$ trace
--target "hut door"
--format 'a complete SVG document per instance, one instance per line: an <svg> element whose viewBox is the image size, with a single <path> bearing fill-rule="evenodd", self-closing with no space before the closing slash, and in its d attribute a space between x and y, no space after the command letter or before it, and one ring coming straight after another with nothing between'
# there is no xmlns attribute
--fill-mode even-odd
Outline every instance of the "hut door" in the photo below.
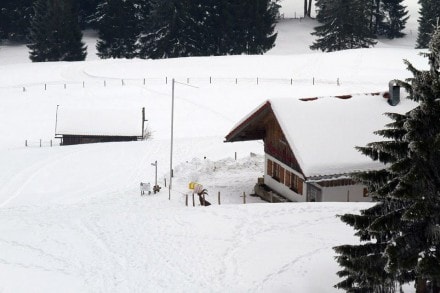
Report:
<svg viewBox="0 0 440 293"><path fill-rule="evenodd" d="M322 191L318 188L315 186L311 184L307 184L307 201L312 202L321 202L322 200Z"/></svg>

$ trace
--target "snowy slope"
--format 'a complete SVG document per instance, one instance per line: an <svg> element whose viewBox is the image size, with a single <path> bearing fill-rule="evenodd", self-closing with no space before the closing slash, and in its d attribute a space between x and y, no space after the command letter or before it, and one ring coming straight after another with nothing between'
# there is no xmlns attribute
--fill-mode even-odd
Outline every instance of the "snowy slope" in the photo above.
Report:
<svg viewBox="0 0 440 293"><path fill-rule="evenodd" d="M384 91L390 79L409 77L401 59L409 59L419 68L427 65L413 48L414 38L409 35L403 40L382 42L376 49L355 50L326 54L308 51L312 21L287 20L278 24L280 34L276 48L264 56L235 56L208 58L185 58L155 61L147 60L97 60L93 53L94 35L88 31L89 56L86 62L30 64L24 46L0 46L0 292L323 292L335 292L337 266L331 246L357 242L351 230L336 218L337 214L357 211L369 204L343 203L268 204L249 196L256 181L263 173L263 146L261 142L223 144L224 136L245 115L268 98L289 98ZM57 105L91 108L145 108L152 139L143 142L98 144L63 147L48 146L55 133L55 113ZM169 186L170 149L171 77L182 83L188 82L194 87L176 84L173 165L174 175L170 201L164 178ZM197 181L210 191L207 199L214 205L208 207L184 207L189 181ZM154 161L158 161L158 182L163 188L158 194L141 197L138 186L141 181L154 183ZM242 205L244 191L248 205ZM217 204L219 191L222 205Z"/></svg>

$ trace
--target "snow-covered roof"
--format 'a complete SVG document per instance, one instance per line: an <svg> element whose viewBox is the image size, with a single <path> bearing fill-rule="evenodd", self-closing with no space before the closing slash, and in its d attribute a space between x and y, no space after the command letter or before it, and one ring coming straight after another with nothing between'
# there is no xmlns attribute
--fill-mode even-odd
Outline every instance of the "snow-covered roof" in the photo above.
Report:
<svg viewBox="0 0 440 293"><path fill-rule="evenodd" d="M57 116L56 131L56 135L76 135L99 136L121 136L142 137L142 108L77 108L73 107L59 106Z"/></svg>
<svg viewBox="0 0 440 293"><path fill-rule="evenodd" d="M252 118L261 113L263 108L271 108L306 178L347 173L357 171L377 169L384 166L377 162L373 161L356 150L355 146L364 146L370 142L383 140L383 138L374 134L374 131L383 129L385 125L392 121L383 114L387 112L406 113L417 105L410 100L403 98L397 106L390 106L382 94L360 94L351 96L330 97L323 97L308 99L271 99L258 107L236 125L227 137L227 142L241 139L230 139L234 136L238 137L240 131Z"/></svg>

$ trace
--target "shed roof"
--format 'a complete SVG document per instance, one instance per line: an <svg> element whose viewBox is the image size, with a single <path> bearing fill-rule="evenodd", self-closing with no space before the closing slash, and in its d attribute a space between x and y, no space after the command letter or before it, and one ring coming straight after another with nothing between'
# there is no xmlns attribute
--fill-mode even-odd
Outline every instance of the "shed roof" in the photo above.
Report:
<svg viewBox="0 0 440 293"><path fill-rule="evenodd" d="M261 139L265 136L261 133L262 113L273 112L305 176L309 178L348 173L358 171L372 170L383 167L382 163L373 161L356 150L355 146L364 146L370 142L383 140L383 138L374 134L373 132L384 128L385 124L392 122L384 113L388 112L405 113L414 108L417 104L405 98L396 106L390 106L382 94L359 94L335 97L323 97L308 99L271 99L259 106L238 123L226 137L227 142L255 139Z"/></svg>
<svg viewBox="0 0 440 293"><path fill-rule="evenodd" d="M72 135L95 136L119 136L142 137L142 108L84 108L59 106L57 114L56 135Z"/></svg>

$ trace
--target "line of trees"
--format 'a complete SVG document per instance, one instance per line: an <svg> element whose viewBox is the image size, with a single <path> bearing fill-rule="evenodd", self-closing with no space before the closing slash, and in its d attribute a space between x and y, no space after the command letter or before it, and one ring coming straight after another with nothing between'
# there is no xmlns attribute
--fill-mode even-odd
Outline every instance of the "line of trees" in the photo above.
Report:
<svg viewBox="0 0 440 293"><path fill-rule="evenodd" d="M78 1L68 0L3 0L2 16L0 24L0 38L27 39L31 61L84 60L86 49L82 40L81 28L90 27L98 29L99 37L97 44L98 55L102 58L159 58L237 54L262 54L273 47L276 39L275 26L279 11L278 0L157 0L82 0ZM17 17L16 13L24 14L28 17ZM20 23L11 20L22 19Z"/></svg>
<svg viewBox="0 0 440 293"><path fill-rule="evenodd" d="M162 58L182 56L192 56L238 54L261 54L273 47L276 36L274 28L279 8L278 0L193 0L77 0L73 2L69 0L1 0L0 5L0 39L27 42L31 50L30 56L33 61L62 60L70 60L72 57L61 58L56 54L52 57L38 57L38 50L44 46L37 42L43 40L43 30L41 22L52 22L52 30L56 30L58 35L64 30L59 20L47 19L56 16L58 12L42 14L41 6L54 7L73 6L72 11L66 21L72 25L75 31L70 37L77 47L85 48L78 39L77 29L93 28L98 30L100 39L97 47L99 56L103 58ZM330 51L374 46L379 37L394 38L402 37L408 16L402 0L304 0L304 15L310 17L313 1L317 10L317 19L320 23L312 34L316 36L316 41L310 47L315 50ZM437 0L419 0L420 12L417 48L426 48L440 13L440 7ZM46 38L51 41L60 37L52 34ZM76 54L80 60L84 54ZM62 38L69 39L68 35Z"/></svg>
<svg viewBox="0 0 440 293"><path fill-rule="evenodd" d="M99 4L94 22L99 31L98 54L101 58L131 58L136 57L153 59L188 56L204 56L234 54L262 54L273 47L277 36L274 31L279 8L278 0L243 0L239 1L229 0L128 0L122 3L116 0L106 0Z"/></svg>

